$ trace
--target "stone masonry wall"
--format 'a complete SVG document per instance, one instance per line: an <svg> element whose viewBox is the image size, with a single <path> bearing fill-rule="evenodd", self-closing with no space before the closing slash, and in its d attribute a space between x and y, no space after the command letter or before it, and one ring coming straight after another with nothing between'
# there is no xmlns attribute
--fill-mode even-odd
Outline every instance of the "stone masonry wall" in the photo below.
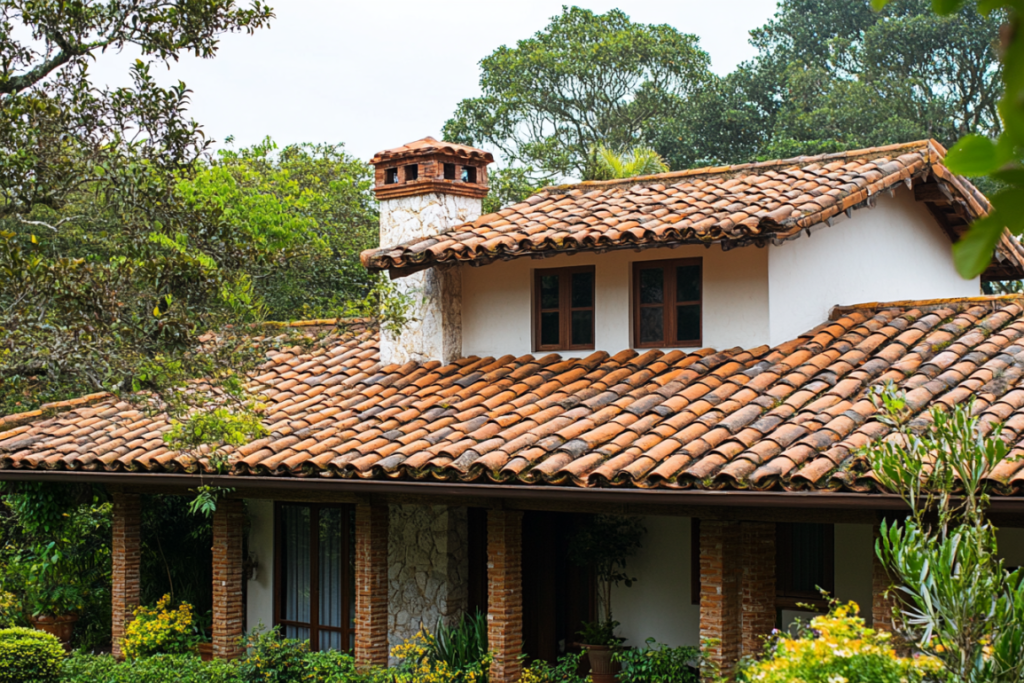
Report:
<svg viewBox="0 0 1024 683"><path fill-rule="evenodd" d="M450 362L462 355L461 274L458 269L430 268L395 280L396 289L414 299L409 314L410 320L397 335L382 329L380 344L381 359L383 364L435 360ZM476 219L481 213L482 199L437 193L381 200L380 205L380 246L389 246L420 237L438 235L462 223Z"/></svg>
<svg viewBox="0 0 1024 683"><path fill-rule="evenodd" d="M450 624L460 616L466 607L468 596L467 512L465 508L413 505L391 505L390 510L388 560L389 597L388 634L390 648L415 635L421 624L432 631L440 617Z"/></svg>

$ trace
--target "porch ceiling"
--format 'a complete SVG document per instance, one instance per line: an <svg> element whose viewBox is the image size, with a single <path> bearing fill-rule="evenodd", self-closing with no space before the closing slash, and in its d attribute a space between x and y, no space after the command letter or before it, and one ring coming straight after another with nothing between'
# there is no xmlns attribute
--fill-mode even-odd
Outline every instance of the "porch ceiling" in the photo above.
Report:
<svg viewBox="0 0 1024 683"><path fill-rule="evenodd" d="M986 422L1004 421L1016 455L1024 452L1024 303L1010 296L855 306L837 310L832 320L779 347L696 352L596 353L584 359L562 359L559 355L463 359L446 367L438 363L380 366L375 333L329 338L312 350L285 347L272 354L253 382L266 394L268 436L232 452L231 475L324 478L339 482L369 480L522 486L603 487L673 490L754 490L788 492L877 492L875 478L858 448L889 433L867 396L870 388L892 380L907 391L908 405L922 422L930 405L953 405L974 396ZM209 463L167 450L161 436L170 428L165 416L150 417L102 394L74 404L50 406L51 417L32 415L0 418L0 471L62 470L67 472L212 473ZM1018 495L1024 481L1024 462L1011 462L991 473L990 480L1002 495Z"/></svg>

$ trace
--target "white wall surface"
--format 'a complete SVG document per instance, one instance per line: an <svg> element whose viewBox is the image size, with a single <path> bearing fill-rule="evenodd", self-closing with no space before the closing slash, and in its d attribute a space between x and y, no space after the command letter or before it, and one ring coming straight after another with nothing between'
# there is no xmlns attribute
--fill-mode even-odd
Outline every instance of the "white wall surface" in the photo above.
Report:
<svg viewBox="0 0 1024 683"><path fill-rule="evenodd" d="M258 563L256 574L253 580L248 581L247 590L247 618L246 629L251 630L261 623L268 628L273 627L273 605L274 511L273 500L247 500L247 508L250 524L249 541L248 545L250 556L254 555Z"/></svg>
<svg viewBox="0 0 1024 683"><path fill-rule="evenodd" d="M630 331L631 263L643 261L700 257L703 261L703 346L721 350L737 346L748 349L768 342L768 251L754 247L724 251L719 247L689 246L685 247L560 256L540 260L522 259L497 263L477 268L462 266L463 356L500 356L508 354L519 356L532 353L532 294L534 270L595 265L595 349L615 353L631 347L632 340ZM565 357L585 357L594 351L560 351Z"/></svg>
<svg viewBox="0 0 1024 683"><path fill-rule="evenodd" d="M980 295L980 279L964 280L955 272L951 252L951 243L923 204L914 200L911 191L901 187L893 199L883 193L874 209L858 209L849 220L843 215L830 227L824 226L778 247L769 247L770 337L773 345L792 339L827 320L828 313L833 306L880 301L971 296Z"/></svg>
<svg viewBox="0 0 1024 683"><path fill-rule="evenodd" d="M638 579L631 588L621 585L613 588L612 605L614 618L622 623L617 634L627 638L628 646L642 646L648 637L673 647L699 644L699 605L691 604L690 518L674 517L644 517L647 532L641 549L627 564L627 573Z"/></svg>

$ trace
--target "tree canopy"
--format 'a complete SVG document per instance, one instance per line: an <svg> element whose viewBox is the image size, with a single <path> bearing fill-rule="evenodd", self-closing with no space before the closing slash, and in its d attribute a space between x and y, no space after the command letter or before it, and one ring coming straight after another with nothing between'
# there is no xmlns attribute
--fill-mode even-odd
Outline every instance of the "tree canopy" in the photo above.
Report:
<svg viewBox="0 0 1024 683"><path fill-rule="evenodd" d="M633 148L644 136L710 80L708 55L699 48L696 36L682 33L670 26L633 23L620 9L601 14L576 7L567 7L542 30L510 47L504 45L480 61L482 96L462 101L444 128L445 139L497 148L508 164L531 166L549 177L571 175L590 178L596 161L595 146L602 143L614 148Z"/></svg>

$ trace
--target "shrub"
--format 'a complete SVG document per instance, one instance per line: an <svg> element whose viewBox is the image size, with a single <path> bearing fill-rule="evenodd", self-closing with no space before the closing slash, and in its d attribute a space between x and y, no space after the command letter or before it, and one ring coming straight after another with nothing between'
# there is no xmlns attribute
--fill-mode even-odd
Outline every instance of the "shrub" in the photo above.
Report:
<svg viewBox="0 0 1024 683"><path fill-rule="evenodd" d="M64 652L58 639L47 633L26 628L0 629L0 683L49 683L57 681Z"/></svg>
<svg viewBox="0 0 1024 683"><path fill-rule="evenodd" d="M356 672L355 661L351 655L336 651L307 652L302 661L302 683L358 683L369 682L370 678L364 677Z"/></svg>
<svg viewBox="0 0 1024 683"><path fill-rule="evenodd" d="M781 633L766 643L763 658L740 668L738 680L748 683L787 683L798 680L804 683L917 683L935 677L941 667L936 659L929 657L902 658L898 656L890 643L890 634L865 627L855 603L835 604L827 615L815 617L797 637Z"/></svg>
<svg viewBox="0 0 1024 683"><path fill-rule="evenodd" d="M700 661L700 652L698 648L685 646L673 648L656 642L654 638L648 638L644 648L621 650L613 654L613 659L623 664L619 677L620 683L660 683L665 680L674 683L698 683L698 669L694 667Z"/></svg>
<svg viewBox="0 0 1024 683"><path fill-rule="evenodd" d="M478 611L472 616L462 615L455 626L447 626L439 618L433 636L427 640L427 657L434 662L443 662L453 671L465 671L474 670L487 655L488 649L487 624L486 615Z"/></svg>
<svg viewBox="0 0 1024 683"><path fill-rule="evenodd" d="M265 632L261 625L248 634L246 640L248 655L238 666L239 680L245 683L300 683L303 679L306 659L309 654L309 642L284 638L281 634L278 626Z"/></svg>
<svg viewBox="0 0 1024 683"><path fill-rule="evenodd" d="M61 683L241 683L238 673L238 667L235 663L221 660L202 662L196 655L159 655L118 662L108 655L88 655L76 653L64 661L61 673Z"/></svg>
<svg viewBox="0 0 1024 683"><path fill-rule="evenodd" d="M590 677L578 675L582 653L566 653L557 659L554 665L542 660L537 660L525 668L520 679L520 683L590 683Z"/></svg>
<svg viewBox="0 0 1024 683"><path fill-rule="evenodd" d="M18 622L21 611L19 602L16 596L12 593L5 591L0 591L0 629L8 629L16 626Z"/></svg>
<svg viewBox="0 0 1024 683"><path fill-rule="evenodd" d="M189 603L183 603L175 610L166 609L171 596L165 595L157 604L155 608L141 606L135 609L133 619L127 627L122 644L122 651L130 659L158 654L182 654L190 652L197 646L198 639L194 626L192 607Z"/></svg>
<svg viewBox="0 0 1024 683"><path fill-rule="evenodd" d="M415 636L392 649L391 655L401 661L393 673L394 683L476 683L485 682L492 657L491 653L487 653L478 661L465 663L461 669L457 669L447 662L434 656L437 646L433 635L422 628Z"/></svg>

